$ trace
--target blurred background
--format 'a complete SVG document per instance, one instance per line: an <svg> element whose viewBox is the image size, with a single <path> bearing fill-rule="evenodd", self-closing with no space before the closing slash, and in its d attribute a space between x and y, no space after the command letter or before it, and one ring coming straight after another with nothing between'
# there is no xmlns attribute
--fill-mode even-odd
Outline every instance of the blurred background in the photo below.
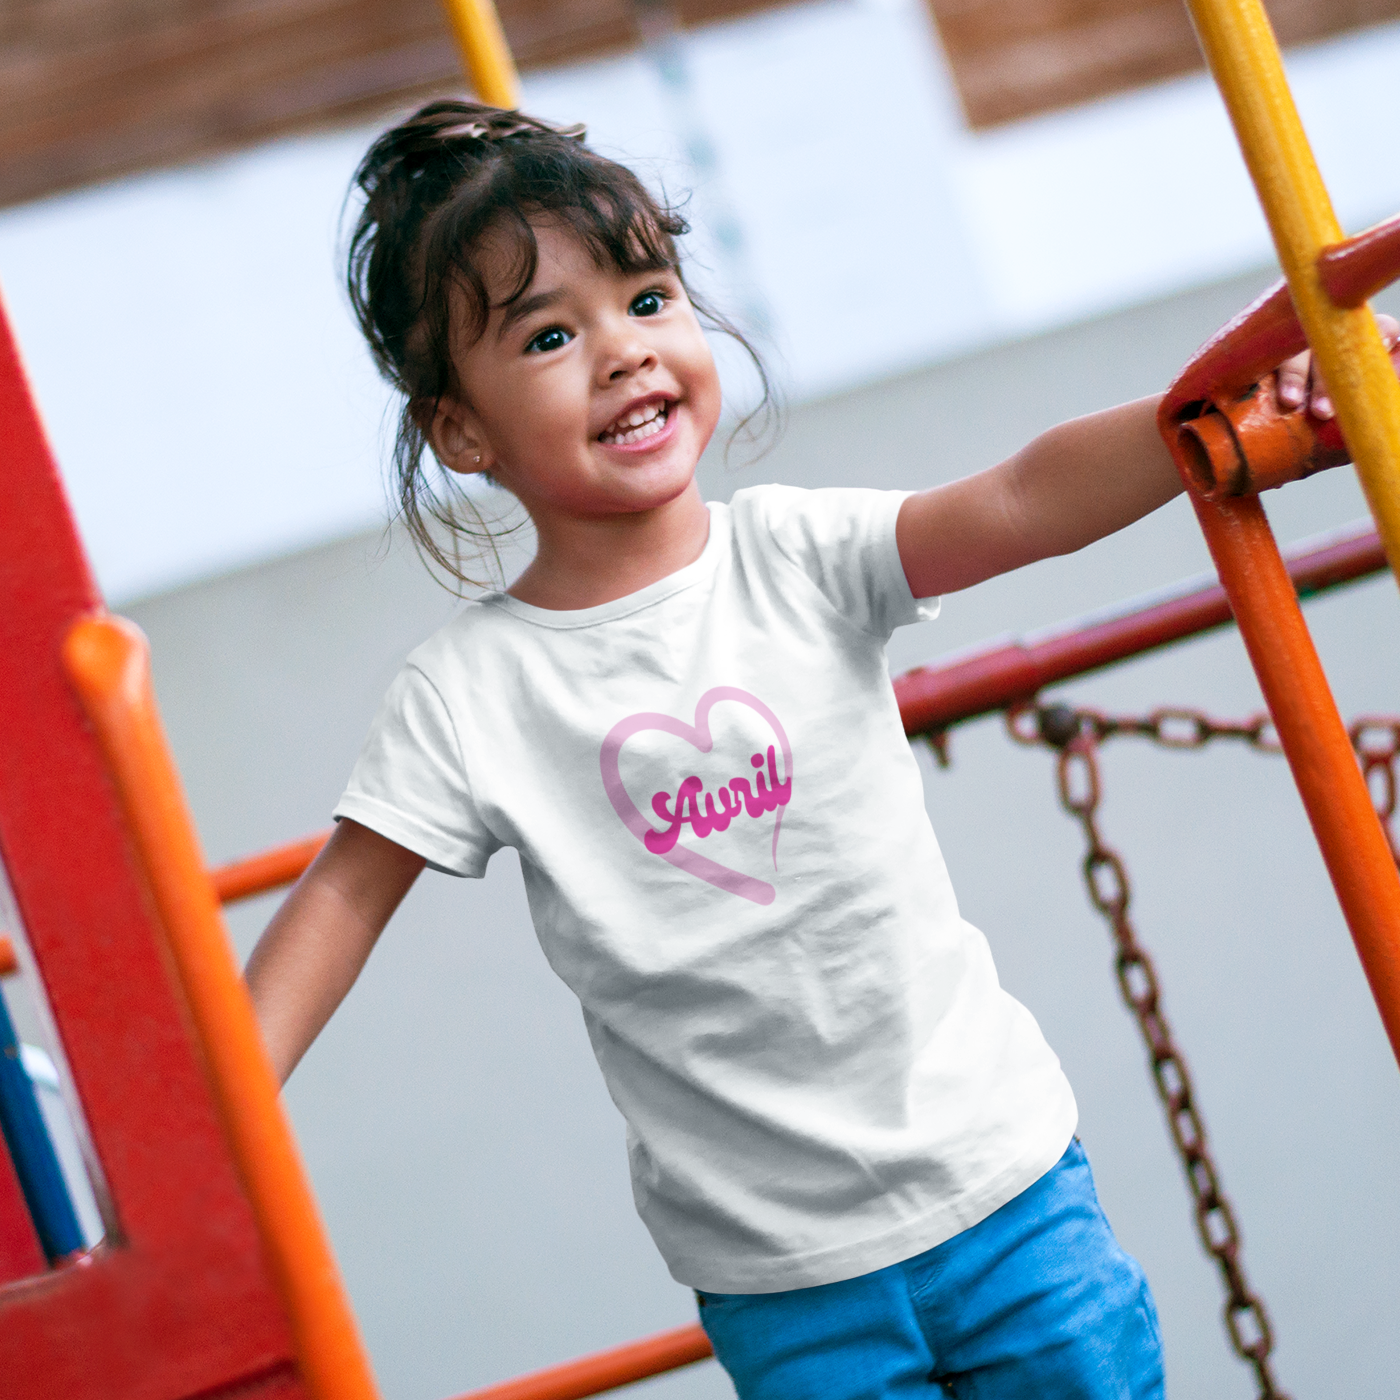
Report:
<svg viewBox="0 0 1400 1400"><path fill-rule="evenodd" d="M460 605L431 581L389 520L382 478L395 410L360 348L341 287L340 248L348 178L375 131L424 96L460 91L455 54L434 0L23 0L0 11L0 283L103 591L152 637L158 692L211 864L324 827L381 693L407 652ZM688 0L675 9L616 0L504 0L502 12L532 114L574 122L687 210L692 275L762 343L789 410L786 432L764 456L712 447L701 472L710 499L761 481L919 488L993 463L1057 420L1163 388L1189 352L1276 276L1266 229L1182 11L1164 0L807 0ZM693 1319L692 1297L666 1275L630 1205L621 1123L592 1064L578 1011L535 947L513 856L503 853L480 884L427 874L391 926L354 993L288 1086L288 1102L387 1400L432 1400ZM1282 759L1232 747L1174 754L1125 738L1107 747L1103 828L1130 868L1141 935L1153 953L1245 1239L1245 1265L1274 1316L1281 1381L1293 1396L1391 1397L1400 1356L1400 1083ZM1200 1248L1133 1024L1118 1002L1106 933L1084 901L1078 832L1056 807L1048 756L1014 746L994 718L953 732L949 770L926 764L927 801L967 916L987 932L1005 982L1035 1013L1068 1067L1109 1218L1152 1278L1164 1324L1170 1394L1190 1400L1254 1393L1223 1337L1218 1280ZM1273 8L1301 111L1348 231L1400 209L1397 0L1281 0ZM939 622L902 630L890 649L895 672L1003 633L1030 631L1208 569L1191 511L1180 501L1115 538L948 599ZM1056 697L1124 712L1184 703L1236 718L1261 708L1252 674L1232 630L1073 684ZM1307 610L1345 716L1390 711L1400 702L1400 614L1392 581L1379 577L1312 602ZM1347 468L1288 488L1267 503L1281 541L1296 541L1365 514ZM732 1394L710 1363L639 1387L659 1400ZM245 957L276 900L234 910L231 929ZM736 414L753 394L737 360L723 358ZM44 1043L42 1012L16 999L25 1038Z"/></svg>

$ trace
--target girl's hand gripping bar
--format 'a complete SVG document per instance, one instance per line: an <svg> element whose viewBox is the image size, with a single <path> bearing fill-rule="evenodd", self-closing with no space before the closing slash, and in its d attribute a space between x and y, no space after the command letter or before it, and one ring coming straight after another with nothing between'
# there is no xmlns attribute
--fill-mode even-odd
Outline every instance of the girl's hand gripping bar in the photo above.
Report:
<svg viewBox="0 0 1400 1400"><path fill-rule="evenodd" d="M1274 371L1282 362L1308 347L1285 282L1280 281L1202 346L1167 391L1158 413L1158 424L1189 490L1206 500L1257 493L1351 460L1337 421L1318 418L1304 405L1290 410L1279 405ZM1400 216L1322 251L1318 275L1336 305L1355 308L1400 275L1400 220Z"/></svg>

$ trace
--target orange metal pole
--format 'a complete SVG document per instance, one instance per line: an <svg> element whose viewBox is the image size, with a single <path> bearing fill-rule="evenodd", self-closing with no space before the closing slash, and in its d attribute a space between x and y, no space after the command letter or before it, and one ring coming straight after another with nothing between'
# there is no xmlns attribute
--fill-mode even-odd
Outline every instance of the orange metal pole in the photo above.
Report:
<svg viewBox="0 0 1400 1400"><path fill-rule="evenodd" d="M276 1080L225 930L154 701L146 639L132 623L100 613L77 620L64 642L63 665L102 746L190 1013L229 1146L256 1218L269 1264L289 1315L302 1381L315 1400L378 1400L378 1392L291 1131L281 1108Z"/></svg>
<svg viewBox="0 0 1400 1400"><path fill-rule="evenodd" d="M1193 505L1225 588L1396 1056L1400 1062L1400 878L1262 506L1256 495L1206 502L1193 494Z"/></svg>
<svg viewBox="0 0 1400 1400"><path fill-rule="evenodd" d="M714 1354L702 1327L692 1324L464 1395L458 1400L581 1400L704 1360Z"/></svg>
<svg viewBox="0 0 1400 1400"><path fill-rule="evenodd" d="M214 868L209 873L217 897L221 903L226 904L276 889L296 881L310 865L329 838L328 830L244 859Z"/></svg>

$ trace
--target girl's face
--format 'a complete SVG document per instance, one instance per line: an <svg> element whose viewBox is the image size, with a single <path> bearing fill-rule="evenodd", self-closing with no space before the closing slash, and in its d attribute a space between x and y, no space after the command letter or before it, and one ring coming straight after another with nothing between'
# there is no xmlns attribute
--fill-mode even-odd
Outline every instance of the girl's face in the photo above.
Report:
<svg viewBox="0 0 1400 1400"><path fill-rule="evenodd" d="M518 497L542 531L555 519L596 519L656 509L686 491L720 413L720 386L711 353L678 276L669 271L628 274L596 264L588 249L561 226L544 220L533 227L538 243L538 270L526 292L507 307L496 306L508 287L511 268L508 245L486 246L481 262L493 306L483 335L453 354L462 398L442 401L431 432L433 446L443 464L459 472L488 471Z"/></svg>

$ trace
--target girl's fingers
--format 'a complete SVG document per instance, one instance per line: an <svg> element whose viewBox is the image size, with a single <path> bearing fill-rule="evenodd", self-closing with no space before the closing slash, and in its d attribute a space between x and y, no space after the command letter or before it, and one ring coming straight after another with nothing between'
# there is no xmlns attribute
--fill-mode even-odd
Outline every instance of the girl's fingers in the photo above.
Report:
<svg viewBox="0 0 1400 1400"><path fill-rule="evenodd" d="M1376 314L1376 320L1386 346L1389 351L1392 364L1400 376L1400 320L1385 314Z"/></svg>
<svg viewBox="0 0 1400 1400"><path fill-rule="evenodd" d="M1311 398L1309 404L1309 411L1318 419L1326 420L1334 417L1335 410L1326 389L1325 381L1320 370L1314 364L1312 376Z"/></svg>
<svg viewBox="0 0 1400 1400"><path fill-rule="evenodd" d="M1310 365L1310 355L1306 351L1280 364L1277 370L1276 395L1279 406L1285 410L1295 409L1303 403L1307 395Z"/></svg>
<svg viewBox="0 0 1400 1400"><path fill-rule="evenodd" d="M1306 401L1310 412L1316 417L1324 420L1334 418L1335 411L1321 374L1312 363L1310 352L1306 351L1282 363L1277 370L1276 396L1280 407L1285 410L1296 409ZM1400 320L1385 314L1376 314L1376 320L1396 371L1400 375Z"/></svg>
<svg viewBox="0 0 1400 1400"><path fill-rule="evenodd" d="M1317 418L1325 420L1334 418L1335 412L1322 375L1313 363L1310 353L1306 351L1283 362L1277 369L1276 396L1279 407L1288 412L1307 402L1309 411ZM1400 375L1400 320L1385 314L1376 314L1376 321L1398 375Z"/></svg>

